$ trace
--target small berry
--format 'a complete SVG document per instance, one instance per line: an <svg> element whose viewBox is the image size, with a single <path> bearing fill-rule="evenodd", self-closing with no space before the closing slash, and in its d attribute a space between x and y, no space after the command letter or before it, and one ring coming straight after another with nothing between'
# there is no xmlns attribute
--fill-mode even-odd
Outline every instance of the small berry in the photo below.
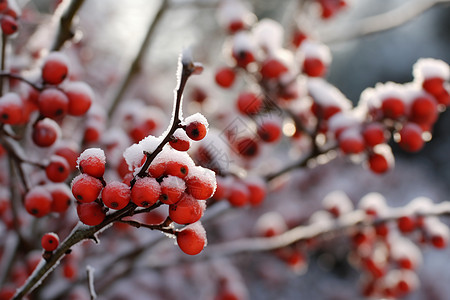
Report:
<svg viewBox="0 0 450 300"><path fill-rule="evenodd" d="M160 185L161 189L160 201L168 205L177 203L186 189L186 185L184 180L179 178L179 177L168 175L170 176L165 177L161 183Z"/></svg>
<svg viewBox="0 0 450 300"><path fill-rule="evenodd" d="M11 124L13 125L21 123L23 116L24 105L22 99L15 93L8 93L0 98L0 122L6 124Z"/></svg>
<svg viewBox="0 0 450 300"><path fill-rule="evenodd" d="M98 197L103 187L103 186L100 180L86 174L80 174L73 179L72 184L72 192L77 201L84 203L89 203L95 201Z"/></svg>
<svg viewBox="0 0 450 300"><path fill-rule="evenodd" d="M56 119L64 117L67 113L68 109L69 101L68 97L62 92L60 90L53 88L48 88L40 93L38 99L38 103L39 109L42 115L49 118Z"/></svg>
<svg viewBox="0 0 450 300"><path fill-rule="evenodd" d="M66 184L55 184L50 186L49 190L51 194L52 199L51 210L53 212L62 213L66 211L69 207L72 201L71 192L69 188Z"/></svg>
<svg viewBox="0 0 450 300"><path fill-rule="evenodd" d="M103 189L101 195L103 203L108 207L112 209L119 210L127 206L131 199L131 194L129 186L124 183L116 181L114 181L107 184Z"/></svg>
<svg viewBox="0 0 450 300"><path fill-rule="evenodd" d="M385 130L382 124L374 122L369 124L363 129L362 134L366 145L372 147L376 146L376 145L384 143L386 141L385 134Z"/></svg>
<svg viewBox="0 0 450 300"><path fill-rule="evenodd" d="M253 138L247 137L242 137L236 141L236 148L239 154L244 157L248 158L252 158L255 157L259 154L259 145Z"/></svg>
<svg viewBox="0 0 450 300"><path fill-rule="evenodd" d="M43 65L42 70L42 77L45 82L54 85L60 84L68 75L68 61L67 57L63 54L59 52L51 52L46 58Z"/></svg>
<svg viewBox="0 0 450 300"><path fill-rule="evenodd" d="M70 172L70 167L66 159L62 157L57 155L53 155L52 157L51 155L50 161L45 170L48 179L49 179L54 182L61 182L65 181L68 177Z"/></svg>
<svg viewBox="0 0 450 300"><path fill-rule="evenodd" d="M105 169L106 158L103 150L99 148L89 148L82 152L77 160L78 166L81 172L97 178L101 178L104 175Z"/></svg>
<svg viewBox="0 0 450 300"><path fill-rule="evenodd" d="M189 138L195 141L197 141L201 140L206 136L207 132L207 127L208 126L203 123L196 121L192 121L186 125L186 133Z"/></svg>
<svg viewBox="0 0 450 300"><path fill-rule="evenodd" d="M247 186L241 182L237 181L230 188L228 199L229 203L234 206L237 207L241 207L246 205L249 201L250 196L250 192Z"/></svg>
<svg viewBox="0 0 450 300"><path fill-rule="evenodd" d="M32 139L35 144L40 147L48 147L54 144L60 134L60 128L58 124L54 121L48 118L39 121L33 126L32 135Z"/></svg>
<svg viewBox="0 0 450 300"><path fill-rule="evenodd" d="M70 82L64 85L63 89L68 98L68 114L75 116L80 116L85 114L90 108L94 98L92 88L84 82Z"/></svg>
<svg viewBox="0 0 450 300"><path fill-rule="evenodd" d="M233 51L232 56L235 60L237 66L242 68L246 68L248 65L249 64L255 61L255 57L254 57L253 53L247 50L242 50L238 51Z"/></svg>
<svg viewBox="0 0 450 300"><path fill-rule="evenodd" d="M390 169L390 165L387 159L384 155L378 153L374 153L369 155L368 161L369 167L373 172L378 174L382 174L386 172Z"/></svg>
<svg viewBox="0 0 450 300"><path fill-rule="evenodd" d="M416 224L412 216L402 216L397 219L397 224L400 231L404 233L408 233L412 232L416 228Z"/></svg>
<svg viewBox="0 0 450 300"><path fill-rule="evenodd" d="M422 85L423 89L429 93L433 95L438 95L445 91L444 85L444 81L442 78L436 77L432 77L434 78L429 78L425 79Z"/></svg>
<svg viewBox="0 0 450 300"><path fill-rule="evenodd" d="M177 233L177 243L181 250L185 253L191 255L197 255L203 250L206 245L206 231L200 223L196 223L191 225L184 228L184 229Z"/></svg>
<svg viewBox="0 0 450 300"><path fill-rule="evenodd" d="M261 67L260 73L264 79L276 79L280 77L280 76L288 71L288 69L283 63L276 59L271 58L273 59L268 59L264 61Z"/></svg>
<svg viewBox="0 0 450 300"><path fill-rule="evenodd" d="M424 145L424 142L422 138L422 130L419 125L418 125L414 123L408 123L403 126L399 133L400 138L399 142L399 146L403 149L407 151L414 152L421 150Z"/></svg>
<svg viewBox="0 0 450 300"><path fill-rule="evenodd" d="M169 142L170 146L176 150L179 151L188 151L190 147L190 141L185 131L179 129L174 132L172 139Z"/></svg>
<svg viewBox="0 0 450 300"><path fill-rule="evenodd" d="M149 177L145 177L141 178L139 177L136 181L131 190L131 198L132 202L141 207L147 207L155 204L158 200L161 194L161 189L159 184L155 178Z"/></svg>
<svg viewBox="0 0 450 300"><path fill-rule="evenodd" d="M45 251L49 251L49 252L53 251L58 247L59 243L59 238L57 234L52 232L53 233L47 233L42 237L41 242L42 247Z"/></svg>
<svg viewBox="0 0 450 300"><path fill-rule="evenodd" d="M169 217L175 222L179 224L189 224L197 222L203 214L205 207L204 201L198 200L191 196L187 194L183 194L178 202L169 206Z"/></svg>
<svg viewBox="0 0 450 300"><path fill-rule="evenodd" d="M69 261L64 263L63 266L63 274L65 278L71 280L75 280L78 274L78 268L76 264L71 260ZM90 224L85 224L88 225Z"/></svg>
<svg viewBox="0 0 450 300"><path fill-rule="evenodd" d="M433 124L436 120L438 116L437 104L435 100L429 97L418 97L412 102L410 114L410 121L420 124Z"/></svg>
<svg viewBox="0 0 450 300"><path fill-rule="evenodd" d="M236 75L233 69L228 67L223 67L217 71L215 76L215 80L218 85L223 88L228 88L232 86L235 80Z"/></svg>
<svg viewBox="0 0 450 300"><path fill-rule="evenodd" d="M94 226L99 224L105 219L106 215L106 214L102 206L96 202L92 202L90 203L86 203L78 204L77 207L77 214L81 222L85 224L90 226Z"/></svg>
<svg viewBox="0 0 450 300"><path fill-rule="evenodd" d="M7 15L3 15L0 21L0 24L3 34L7 35L11 35L17 32L18 28L18 24L16 19L12 17Z"/></svg>
<svg viewBox="0 0 450 300"><path fill-rule="evenodd" d="M24 204L27 212L36 217L42 217L50 213L52 200L50 192L44 188L40 186L35 186L29 190L29 192L25 195Z"/></svg>
<svg viewBox="0 0 450 300"><path fill-rule="evenodd" d="M341 150L344 154L357 154L362 152L365 148L364 142L363 138L360 133L352 128L349 128L342 132L342 133L339 137L339 146Z"/></svg>
<svg viewBox="0 0 450 300"><path fill-rule="evenodd" d="M318 58L313 57L309 58L306 58L303 63L303 72L307 75L311 77L319 77L324 75L326 71L326 67L325 64Z"/></svg>
<svg viewBox="0 0 450 300"><path fill-rule="evenodd" d="M242 92L238 97L236 104L237 104L238 111L245 115L254 115L258 113L259 113L262 108L263 104L262 99L255 94L256 93L248 92Z"/></svg>
<svg viewBox="0 0 450 300"><path fill-rule="evenodd" d="M244 183L249 191L249 195L248 200L251 205L254 206L261 204L265 198L267 193L267 188L265 183L261 178L257 178L252 180L248 180Z"/></svg>
<svg viewBox="0 0 450 300"><path fill-rule="evenodd" d="M404 116L405 112L405 105L401 98L390 97L382 100L381 109L385 117L393 119L398 119L403 116Z"/></svg>
<svg viewBox="0 0 450 300"><path fill-rule="evenodd" d="M281 136L281 128L278 122L272 121L264 121L264 123L263 123L258 127L257 132L258 135L264 142L271 143L275 142L279 140Z"/></svg>
<svg viewBox="0 0 450 300"><path fill-rule="evenodd" d="M149 166L148 171L151 176L155 178L159 178L165 174L166 172L166 163L160 162L156 163L153 163ZM187 169L184 169L180 166L175 166L175 164L171 167L172 171L171 169L172 176L174 173L187 175Z"/></svg>
<svg viewBox="0 0 450 300"><path fill-rule="evenodd" d="M202 180L202 178L196 177L195 176L187 178L186 183L186 191L195 198L199 200L205 200L209 198L213 195L215 188L214 183L207 180Z"/></svg>
<svg viewBox="0 0 450 300"><path fill-rule="evenodd" d="M187 165L181 162L170 160L165 165L164 175L170 175L175 176L180 178L184 178L188 175L189 171L189 169Z"/></svg>

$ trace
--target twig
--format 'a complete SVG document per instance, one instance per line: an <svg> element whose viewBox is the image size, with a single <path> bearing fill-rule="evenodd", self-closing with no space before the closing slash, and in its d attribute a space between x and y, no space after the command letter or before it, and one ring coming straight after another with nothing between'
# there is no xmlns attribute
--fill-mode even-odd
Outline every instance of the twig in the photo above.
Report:
<svg viewBox="0 0 450 300"><path fill-rule="evenodd" d="M19 80L29 85L35 89L39 91L41 91L45 88L43 86L36 84L32 82L17 74L9 73L10 72L1 71L0 73L0 77L7 77L13 79Z"/></svg>
<svg viewBox="0 0 450 300"><path fill-rule="evenodd" d="M164 223L155 225L152 224L152 225L141 223L137 221L131 220L119 220L119 222L127 224L136 228L142 228L140 227L146 228L152 230L157 230L168 234L172 234L175 235L177 231L173 228L167 227Z"/></svg>
<svg viewBox="0 0 450 300"><path fill-rule="evenodd" d="M2 43L1 48L0 66L0 70L2 73L5 69L6 53L6 47L8 39L7 35L6 35L2 33L1 36ZM3 94L4 80L2 77L0 80L0 96L4 95Z"/></svg>
<svg viewBox="0 0 450 300"><path fill-rule="evenodd" d="M72 21L75 15L81 6L84 2L84 0L72 0L67 9L61 16L60 20L60 24L57 35L51 48L52 51L56 51L60 49L64 44L68 40L72 39L74 35L71 27L72 25Z"/></svg>
<svg viewBox="0 0 450 300"><path fill-rule="evenodd" d="M157 12L149 26L141 45L123 80L117 92L111 102L111 105L108 110L108 116L111 118L117 108L119 104L122 100L125 92L131 82L134 78L140 71L141 67L141 63L145 54L150 44L151 38L157 26L168 6L168 0L163 0Z"/></svg>
<svg viewBox="0 0 450 300"><path fill-rule="evenodd" d="M326 43L333 43L345 41L392 29L400 26L410 21L427 10L439 4L450 3L450 0L411 0L406 2L403 5L384 13L367 18L355 23L356 22L347 23L339 27L334 26L325 28L320 31L319 34L321 40Z"/></svg>
<svg viewBox="0 0 450 300"><path fill-rule="evenodd" d="M95 291L94 284L94 273L95 269L91 266L89 264L86 268L87 277L88 281L88 285L90 297L91 300L95 300L97 299L97 295Z"/></svg>

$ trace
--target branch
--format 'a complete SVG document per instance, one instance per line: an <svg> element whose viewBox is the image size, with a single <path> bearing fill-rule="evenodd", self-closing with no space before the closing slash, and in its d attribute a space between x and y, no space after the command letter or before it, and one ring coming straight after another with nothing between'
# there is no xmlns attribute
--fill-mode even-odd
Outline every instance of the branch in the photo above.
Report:
<svg viewBox="0 0 450 300"><path fill-rule="evenodd" d="M419 15L438 4L450 3L450 0L411 0L398 7L387 12L364 19L357 22L346 23L338 27L334 26L327 27L319 31L319 35L321 40L326 43L330 43L341 42L389 30L400 26L410 21Z"/></svg>
<svg viewBox="0 0 450 300"><path fill-rule="evenodd" d="M94 284L94 273L95 269L91 266L89 264L86 268L87 277L88 281L88 285L90 297L91 300L95 300L97 299L97 295L95 291Z"/></svg>
<svg viewBox="0 0 450 300"><path fill-rule="evenodd" d="M122 100L125 92L131 82L134 78L140 71L141 67L140 67L145 53L147 53L147 50L150 44L151 38L155 30L166 10L168 6L168 0L163 0L153 20L150 24L138 52L135 57L128 70L114 98L112 99L110 108L108 109L108 113L109 119L113 115L119 104Z"/></svg>
<svg viewBox="0 0 450 300"><path fill-rule="evenodd" d="M0 70L2 73L5 69L6 53L6 47L8 39L7 35L2 33L1 36L1 43L2 41L1 48L0 66ZM3 94L4 81L2 77L0 80L0 96L4 95Z"/></svg>
<svg viewBox="0 0 450 300"><path fill-rule="evenodd" d="M51 51L56 51L60 49L64 44L68 40L72 39L74 35L72 28L72 21L75 15L81 6L84 2L84 0L72 0L67 9L61 16L60 21L60 25L54 42L51 48ZM70 0L65 0L68 1Z"/></svg>
<svg viewBox="0 0 450 300"><path fill-rule="evenodd" d="M32 82L17 74L10 73L8 72L0 71L0 77L7 77L13 79L19 80L29 85L35 89L39 91L41 91L45 88L43 86L36 84Z"/></svg>

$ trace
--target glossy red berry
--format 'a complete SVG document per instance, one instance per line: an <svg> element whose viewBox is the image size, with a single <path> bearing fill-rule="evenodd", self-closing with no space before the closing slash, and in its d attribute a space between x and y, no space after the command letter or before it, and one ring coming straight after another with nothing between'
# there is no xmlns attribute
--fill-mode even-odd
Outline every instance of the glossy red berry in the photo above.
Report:
<svg viewBox="0 0 450 300"><path fill-rule="evenodd" d="M24 105L22 99L15 93L8 93L0 98L0 122L6 124L11 124L13 125L21 123L23 115Z"/></svg>
<svg viewBox="0 0 450 300"><path fill-rule="evenodd" d="M194 120L186 124L186 133L189 138L195 141L197 141L201 140L206 136L207 132L207 122L206 124L200 121Z"/></svg>
<svg viewBox="0 0 450 300"><path fill-rule="evenodd" d="M411 106L410 115L410 121L420 124L431 124L435 122L438 116L437 104L435 100L429 97L419 97L414 99Z"/></svg>
<svg viewBox="0 0 450 300"><path fill-rule="evenodd" d="M169 176L163 178L163 180L160 185L161 189L160 201L168 205L177 203L180 199L186 189L186 185L184 180L178 177L169 175Z"/></svg>
<svg viewBox="0 0 450 300"><path fill-rule="evenodd" d="M375 123L371 123L364 127L362 133L364 140L365 144L370 147L373 147L386 141L385 132L384 126L380 123L373 122Z"/></svg>
<svg viewBox="0 0 450 300"><path fill-rule="evenodd" d="M166 163L160 162L156 162L158 163L153 163L149 166L148 171L151 176L155 178L159 178L165 174L166 172ZM183 169L180 165L179 167L174 165L175 166L171 166L172 171L171 169L172 176L174 173L179 174L184 174L184 176L186 176L188 171L187 169Z"/></svg>
<svg viewBox="0 0 450 300"><path fill-rule="evenodd" d="M125 207L130 202L131 198L131 194L129 186L124 183L116 181L114 181L107 184L103 189L101 195L102 200L104 204L108 207L112 209L119 210Z"/></svg>
<svg viewBox="0 0 450 300"><path fill-rule="evenodd" d="M177 243L181 250L185 253L191 255L197 255L203 250L206 245L206 232L201 224L197 223L186 227L184 229L177 233Z"/></svg>
<svg viewBox="0 0 450 300"><path fill-rule="evenodd" d="M63 54L59 52L51 52L46 58L43 65L42 70L42 79L47 83L54 85L60 84L68 75L69 68L68 67L68 61L67 57Z"/></svg>
<svg viewBox="0 0 450 300"><path fill-rule="evenodd" d="M397 219L397 225L400 231L404 233L408 233L412 232L416 228L416 224L412 216L402 216Z"/></svg>
<svg viewBox="0 0 450 300"><path fill-rule="evenodd" d="M50 213L52 200L50 192L44 188L40 186L36 186L31 188L25 196L24 202L25 208L27 212L36 217L42 217Z"/></svg>
<svg viewBox="0 0 450 300"><path fill-rule="evenodd" d="M42 115L49 118L56 119L64 117L67 113L68 109L69 101L68 97L62 92L60 90L53 88L48 88L40 93L38 99L38 103L39 109Z"/></svg>
<svg viewBox="0 0 450 300"><path fill-rule="evenodd" d="M60 129L57 123L52 120L48 118L39 121L33 126L32 135L32 139L35 144L40 147L48 147L54 144L60 134Z"/></svg>
<svg viewBox="0 0 450 300"><path fill-rule="evenodd" d="M49 179L54 182L61 182L65 181L68 177L70 173L70 167L68 163L65 158L62 157L57 155L53 155L52 157L51 155L50 161L45 170L48 179Z"/></svg>
<svg viewBox="0 0 450 300"><path fill-rule="evenodd" d="M444 81L442 78L436 77L431 77L433 78L429 78L425 79L422 85L423 89L429 93L433 95L438 95L444 92L445 88L444 87Z"/></svg>
<svg viewBox="0 0 450 300"><path fill-rule="evenodd" d="M78 166L81 172L97 178L101 178L105 172L105 168L106 158L103 150L99 148L89 148L82 152L79 157L77 163L78 161Z"/></svg>
<svg viewBox="0 0 450 300"><path fill-rule="evenodd" d="M382 100L381 109L385 117L393 119L397 119L405 115L405 105L402 99L394 97L389 97Z"/></svg>
<svg viewBox="0 0 450 300"><path fill-rule="evenodd" d="M325 75L326 69L326 67L324 63L319 58L313 57L309 57L304 60L303 65L303 72L307 75L311 77L319 77Z"/></svg>
<svg viewBox="0 0 450 300"><path fill-rule="evenodd" d="M164 174L169 175L175 176L180 178L184 178L188 175L189 171L189 169L187 165L181 162L180 162L173 160L169 160L165 165ZM154 171L156 173L157 173L155 169Z"/></svg>
<svg viewBox="0 0 450 300"><path fill-rule="evenodd" d="M262 110L263 103L262 99L254 93L250 92L242 92L238 97L236 104L239 111L241 113L245 115L254 115L260 112L261 108Z"/></svg>
<svg viewBox="0 0 450 300"><path fill-rule="evenodd" d="M424 146L424 142L422 138L422 130L419 125L418 125L414 123L408 123L403 126L399 133L400 138L399 142L399 146L406 151L415 152L419 151Z"/></svg>
<svg viewBox="0 0 450 300"><path fill-rule="evenodd" d="M260 69L261 76L265 79L276 79L280 77L280 76L288 71L288 68L281 62L277 59L271 58L266 60L262 63L261 70Z"/></svg>
<svg viewBox="0 0 450 300"><path fill-rule="evenodd" d="M158 200L161 194L161 189L159 184L155 178L149 177L145 177L141 178L139 177L136 181L131 190L131 198L132 202L141 207L147 207L155 204Z"/></svg>
<svg viewBox="0 0 450 300"><path fill-rule="evenodd" d="M239 207L245 206L245 205L249 203L250 193L250 192L247 186L241 182L237 181L230 188L228 199L229 203L234 206Z"/></svg>
<svg viewBox="0 0 450 300"><path fill-rule="evenodd" d="M197 222L203 214L205 207L205 202L200 200L196 200L195 198L188 194L183 194L178 202L169 206L169 215L171 219L175 222L179 224L189 224Z"/></svg>
<svg viewBox="0 0 450 300"><path fill-rule="evenodd" d="M176 150L181 151L188 151L190 147L190 141L185 131L178 129L174 134L172 138L169 142L170 146Z"/></svg>
<svg viewBox="0 0 450 300"><path fill-rule="evenodd" d="M77 207L77 214L81 222L85 224L90 226L94 226L99 224L105 219L106 215L105 211L101 205L96 202L92 202L90 203L86 203L78 204Z"/></svg>
<svg viewBox="0 0 450 300"><path fill-rule="evenodd" d="M384 155L376 153L373 153L369 155L368 162L369 167L373 172L378 174L382 174L386 172L390 169L390 165L387 158Z"/></svg>
<svg viewBox="0 0 450 300"><path fill-rule="evenodd" d="M224 88L228 88L232 86L235 80L236 75L233 69L228 67L225 67L218 69L215 75L215 80L218 85Z"/></svg>
<svg viewBox="0 0 450 300"><path fill-rule="evenodd" d="M271 143L277 142L280 138L282 133L280 125L278 122L269 120L265 120L264 123L260 124L257 130L258 135L264 142Z"/></svg>
<svg viewBox="0 0 450 300"><path fill-rule="evenodd" d="M362 152L365 148L364 141L360 133L352 128L349 128L342 132L342 133L339 138L339 146L341 150L344 154L357 154Z"/></svg>
<svg viewBox="0 0 450 300"><path fill-rule="evenodd" d="M80 116L86 114L92 104L94 95L92 90L89 85L84 82L69 82L64 85L63 89L68 98L68 114L75 116Z"/></svg>
<svg viewBox="0 0 450 300"><path fill-rule="evenodd" d="M233 51L232 56L235 60L237 66L242 68L246 68L248 65L249 64L255 61L255 58L253 53L247 50L242 50L240 51Z"/></svg>
<svg viewBox="0 0 450 300"><path fill-rule="evenodd" d="M3 34L7 35L11 35L17 32L18 28L18 24L16 19L12 17L7 15L3 15L0 21L0 24Z"/></svg>
<svg viewBox="0 0 450 300"><path fill-rule="evenodd" d="M196 177L189 177L186 181L186 191L195 198L199 200L205 200L209 198L213 195L215 188L214 183L207 180L203 180L202 178Z"/></svg>
<svg viewBox="0 0 450 300"><path fill-rule="evenodd" d="M252 138L248 137L242 137L236 141L236 148L238 153L242 156L246 158L253 158L255 157L259 154L260 148L259 144Z"/></svg>
<svg viewBox="0 0 450 300"><path fill-rule="evenodd" d="M49 189L52 198L51 211L54 212L61 213L66 212L70 205L72 201L72 196L70 188L65 184L53 184L55 185L50 185L48 189Z"/></svg>
<svg viewBox="0 0 450 300"><path fill-rule="evenodd" d="M57 234L52 232L51 233L47 233L42 236L41 241L42 248L46 251L54 251L59 245L59 238Z"/></svg>
<svg viewBox="0 0 450 300"><path fill-rule="evenodd" d="M89 203L95 201L98 197L103 187L103 186L100 180L86 174L80 174L73 179L72 184L72 192L77 201L83 203Z"/></svg>
<svg viewBox="0 0 450 300"><path fill-rule="evenodd" d="M265 182L260 178L256 178L254 179L246 180L245 183L249 192L249 195L248 200L251 205L256 206L262 203L266 196L267 192L267 188Z"/></svg>

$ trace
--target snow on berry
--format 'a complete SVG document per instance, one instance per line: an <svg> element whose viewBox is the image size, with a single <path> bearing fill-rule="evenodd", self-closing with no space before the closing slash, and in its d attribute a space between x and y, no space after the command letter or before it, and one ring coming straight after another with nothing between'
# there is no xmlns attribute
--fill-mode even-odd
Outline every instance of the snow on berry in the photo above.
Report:
<svg viewBox="0 0 450 300"><path fill-rule="evenodd" d="M68 98L69 102L68 103L68 114L75 116L80 116L85 114L89 109L94 99L94 93L90 86L84 82L78 81L68 81L61 87Z"/></svg>
<svg viewBox="0 0 450 300"><path fill-rule="evenodd" d="M45 169L46 174L48 178L49 179L54 182L62 182L66 180L69 175L70 171L70 167L69 164L65 158L61 156L57 155L51 155L49 163Z"/></svg>
<svg viewBox="0 0 450 300"><path fill-rule="evenodd" d="M46 58L43 65L42 70L42 77L45 82L54 85L60 84L68 75L69 67L68 68L69 63L68 59L66 55L60 52L51 52Z"/></svg>
<svg viewBox="0 0 450 300"><path fill-rule="evenodd" d="M35 144L40 147L48 147L54 144L61 135L61 129L59 125L53 120L49 118L44 118L36 123L33 127L32 134L32 139Z"/></svg>
<svg viewBox="0 0 450 300"><path fill-rule="evenodd" d="M95 201L99 195L103 187L103 186L100 180L87 174L80 174L75 177L72 181L71 185L73 194L77 201L83 203L87 203Z"/></svg>
<svg viewBox="0 0 450 300"><path fill-rule="evenodd" d="M329 193L323 198L322 202L322 206L335 217L338 217L347 213L353 210L353 204L350 199L345 192L341 191L342 190L338 190Z"/></svg>
<svg viewBox="0 0 450 300"><path fill-rule="evenodd" d="M338 109L338 111L346 111L352 109L352 104L350 100L345 97L340 90L335 87L324 80L320 78L313 78L308 81L307 85L308 91L311 96L316 104L320 106L324 110L323 115L323 119L328 119L332 115L325 113L327 108L331 108L333 107Z"/></svg>
<svg viewBox="0 0 450 300"><path fill-rule="evenodd" d="M69 100L65 93L55 88L47 88L39 94L38 100L38 104L40 112L43 116L54 119L60 119L66 115L69 107Z"/></svg>
<svg viewBox="0 0 450 300"><path fill-rule="evenodd" d="M410 240L401 236L397 234L391 234L389 238L390 254L392 258L398 265L402 269L408 269L413 270L418 268L422 263L422 255L419 248Z"/></svg>
<svg viewBox="0 0 450 300"><path fill-rule="evenodd" d="M175 131L173 135L173 139L169 141L170 146L176 150L181 151L185 151L189 150L190 146L190 140L185 131L184 130L179 128Z"/></svg>
<svg viewBox="0 0 450 300"><path fill-rule="evenodd" d="M227 1L221 1L219 7L217 11L217 19L219 23L222 27L227 29L231 33L233 33L246 28L251 25L256 21L256 17L251 11L247 5L240 1L232 0Z"/></svg>
<svg viewBox="0 0 450 300"><path fill-rule="evenodd" d="M216 188L216 180L215 173L208 169L199 166L195 166L190 168L188 176L186 178L186 191L190 194L195 198L199 200L205 200L209 198L213 195Z"/></svg>
<svg viewBox="0 0 450 300"><path fill-rule="evenodd" d="M288 227L284 218L279 212L272 211L262 214L258 219L255 226L255 230L257 235L267 237L275 236L283 233L287 231Z"/></svg>
<svg viewBox="0 0 450 300"><path fill-rule="evenodd" d="M0 122L6 124L12 124L12 125L16 124L21 123L24 106L23 102L19 95L15 93L7 93L0 98Z"/></svg>
<svg viewBox="0 0 450 300"><path fill-rule="evenodd" d="M379 144L372 148L373 152L369 154L368 162L368 166L374 173L381 174L386 172L394 167L395 161L392 151L391 147L386 144Z"/></svg>
<svg viewBox="0 0 450 300"><path fill-rule="evenodd" d="M231 49L232 55L236 63L236 65L242 68L246 68L249 64L255 61L256 45L252 35L249 33L244 31L240 31L233 36L232 41Z"/></svg>
<svg viewBox="0 0 450 300"><path fill-rule="evenodd" d="M284 29L281 24L273 20L269 19L263 19L258 21L258 22L252 29L252 33L255 41L257 45L267 53L272 54L283 46L284 33Z"/></svg>
<svg viewBox="0 0 450 300"><path fill-rule="evenodd" d="M367 194L361 198L358 204L358 208L365 211L367 215L375 216L376 217L380 217L382 216L386 213L388 208L386 204L386 200L384 196L379 193L373 192Z"/></svg>
<svg viewBox="0 0 450 300"><path fill-rule="evenodd" d="M161 194L161 189L159 184L155 178L149 177L138 177L136 181L131 190L131 198L132 202L139 206L143 207L147 207L155 204L158 200Z"/></svg>
<svg viewBox="0 0 450 300"><path fill-rule="evenodd" d="M124 157L130 171L134 171L135 169L143 165L144 151L142 145L138 144L133 144L124 151L123 156Z"/></svg>
<svg viewBox="0 0 450 300"><path fill-rule="evenodd" d="M178 177L169 175L166 177L164 177L160 185L161 189L161 194L160 198L161 202L165 203L166 204L172 204L177 203L184 192L186 188L186 185L184 180Z"/></svg>
<svg viewBox="0 0 450 300"><path fill-rule="evenodd" d="M42 217L50 213L51 209L52 198L50 192L42 186L35 186L29 190L25 196L24 202L25 208L27 212L36 217Z"/></svg>
<svg viewBox="0 0 450 300"><path fill-rule="evenodd" d="M54 251L59 245L59 238L57 234L53 232L51 232L43 235L43 236L41 239L41 244L42 248L46 251Z"/></svg>
<svg viewBox="0 0 450 300"><path fill-rule="evenodd" d="M413 66L413 73L414 79L421 83L427 79L434 78L439 78L445 80L443 81L448 81L450 78L450 69L449 65L445 62L441 60L430 58L420 58Z"/></svg>
<svg viewBox="0 0 450 300"><path fill-rule="evenodd" d="M185 253L191 255L197 255L203 250L207 243L206 232L200 221L187 226L177 233L177 243L181 250Z"/></svg>
<svg viewBox="0 0 450 300"><path fill-rule="evenodd" d="M236 207L241 207L247 205L249 202L250 195L250 191L246 184L240 180L235 180L229 191L228 200L230 204Z"/></svg>
<svg viewBox="0 0 450 300"><path fill-rule="evenodd" d="M101 195L102 200L104 204L108 207L112 209L119 210L123 208L130 202L131 198L131 194L130 189L128 185L124 183L116 181L114 181L107 184L103 189Z"/></svg>
<svg viewBox="0 0 450 300"><path fill-rule="evenodd" d="M99 148L88 148L81 153L77 161L77 165L81 172L97 178L102 177L105 171L106 158L105 154L103 150Z"/></svg>
<svg viewBox="0 0 450 300"><path fill-rule="evenodd" d="M441 249L447 247L450 236L450 231L447 225L441 221L436 217L429 217L425 219L424 228L426 233L430 240L430 243L436 248Z"/></svg>
<svg viewBox="0 0 450 300"><path fill-rule="evenodd" d="M209 124L208 123L206 118L200 113L196 113L190 116L189 116L184 119L184 123L186 127L186 132L187 136L193 140L197 141L202 139L206 136L208 129Z"/></svg>

